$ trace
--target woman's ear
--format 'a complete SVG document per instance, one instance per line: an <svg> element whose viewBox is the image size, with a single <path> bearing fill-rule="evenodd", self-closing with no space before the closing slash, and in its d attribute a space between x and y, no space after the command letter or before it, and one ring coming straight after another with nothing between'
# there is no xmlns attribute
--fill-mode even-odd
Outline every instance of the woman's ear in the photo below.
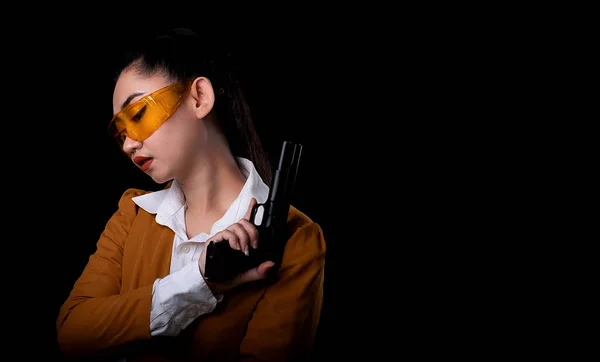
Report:
<svg viewBox="0 0 600 362"><path fill-rule="evenodd" d="M191 88L190 93L195 101L194 110L199 120L207 116L212 109L214 104L215 96L212 84L208 78L204 77L197 77L193 82Z"/></svg>

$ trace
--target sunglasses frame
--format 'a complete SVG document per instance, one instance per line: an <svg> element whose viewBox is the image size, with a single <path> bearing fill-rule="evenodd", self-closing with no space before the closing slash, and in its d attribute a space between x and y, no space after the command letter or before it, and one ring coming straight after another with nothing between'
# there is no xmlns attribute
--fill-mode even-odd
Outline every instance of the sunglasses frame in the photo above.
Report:
<svg viewBox="0 0 600 362"><path fill-rule="evenodd" d="M181 81L170 84L151 93L128 105L114 115L109 123L108 128L109 134L118 144L122 148L126 136L136 141L141 142L148 138L152 134L167 120L172 116L179 107L188 93L189 92L192 81ZM142 110L146 111L147 108L153 109L153 112L162 112L152 131L142 136L132 130L127 133L127 124L137 123L134 119ZM176 100L174 104L165 104L169 99L165 97L165 94L171 94L175 92ZM126 124L120 128L116 125L122 123ZM132 117L127 113L133 113ZM136 108L138 111L131 111Z"/></svg>

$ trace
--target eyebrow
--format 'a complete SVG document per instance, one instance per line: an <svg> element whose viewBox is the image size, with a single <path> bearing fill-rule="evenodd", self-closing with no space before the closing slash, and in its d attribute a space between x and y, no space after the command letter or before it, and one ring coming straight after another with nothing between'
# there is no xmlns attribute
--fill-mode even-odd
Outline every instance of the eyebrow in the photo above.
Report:
<svg viewBox="0 0 600 362"><path fill-rule="evenodd" d="M121 110L127 106L131 101L134 98L140 95L142 95L145 93L141 92L137 92L139 93L134 93L128 96L126 100L122 103L121 108Z"/></svg>

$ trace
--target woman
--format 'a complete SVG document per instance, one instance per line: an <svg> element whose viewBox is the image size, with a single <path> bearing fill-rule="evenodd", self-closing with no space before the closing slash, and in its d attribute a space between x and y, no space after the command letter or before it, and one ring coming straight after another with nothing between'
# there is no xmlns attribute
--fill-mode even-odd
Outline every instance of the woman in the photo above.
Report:
<svg viewBox="0 0 600 362"><path fill-rule="evenodd" d="M197 35L188 30L177 29L166 35L155 38L139 51L130 53L116 80L113 96L113 117L109 129L128 158L158 184L167 183L165 189L152 192L133 188L125 191L97 243L97 247L60 310L57 322L58 343L67 358L103 357L133 361L171 360L276 361L306 360L309 356L321 310L325 248L321 227L294 207L290 207L287 224L291 233L279 265L267 261L225 282L205 281L206 243L212 240L229 243L232 248L245 252L259 243L256 226L248 220L253 204L265 202L268 194L271 166L260 144L239 86L222 61L201 53L204 45ZM275 275L267 279L271 268Z"/></svg>

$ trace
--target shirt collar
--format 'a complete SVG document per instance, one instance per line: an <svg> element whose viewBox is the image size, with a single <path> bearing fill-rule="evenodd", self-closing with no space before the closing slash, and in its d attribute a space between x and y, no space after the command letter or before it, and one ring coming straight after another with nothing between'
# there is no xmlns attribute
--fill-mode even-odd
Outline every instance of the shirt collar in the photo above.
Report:
<svg viewBox="0 0 600 362"><path fill-rule="evenodd" d="M252 198L256 199L258 203L264 203L268 198L269 188L264 182L258 173L253 163L248 159L237 157L236 160L241 171L246 179L246 181L239 195L233 202L225 213L223 217L214 224L212 229L223 229L232 224L240 220L246 213L248 209ZM132 199L139 207L152 214L156 214L156 220L159 224L164 225L181 209L185 206L185 198L178 183L175 179L169 188L145 194Z"/></svg>

